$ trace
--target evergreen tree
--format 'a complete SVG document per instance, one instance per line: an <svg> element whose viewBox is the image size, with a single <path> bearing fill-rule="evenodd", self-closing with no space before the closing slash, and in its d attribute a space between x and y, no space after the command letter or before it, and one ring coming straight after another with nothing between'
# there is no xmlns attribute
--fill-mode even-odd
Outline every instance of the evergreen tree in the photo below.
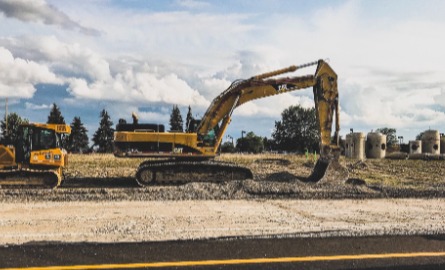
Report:
<svg viewBox="0 0 445 270"><path fill-rule="evenodd" d="M289 151L295 151L304 152L305 150L314 151L319 151L319 137L318 126L316 117L315 108L307 109L301 107L297 105L298 106L291 106L282 112L282 121L275 121L275 129L272 135L274 142L273 144L280 150Z"/></svg>
<svg viewBox="0 0 445 270"><path fill-rule="evenodd" d="M186 118L186 132L189 133L194 132L194 126L193 128L194 119L192 115L191 109L190 105L188 108L188 112Z"/></svg>
<svg viewBox="0 0 445 270"><path fill-rule="evenodd" d="M61 113L60 108L55 104L57 103L53 103L50 113L48 117L47 124L65 124L65 122L64 118Z"/></svg>
<svg viewBox="0 0 445 270"><path fill-rule="evenodd" d="M183 120L179 109L177 105L174 105L170 117L170 131L183 132Z"/></svg>
<svg viewBox="0 0 445 270"><path fill-rule="evenodd" d="M1 140L2 142L15 145L17 141L18 132L18 128L20 124L30 123L29 122L28 120L23 118L23 119L16 113L10 113L9 115L8 113L7 121L6 120L6 115L4 118L1 122L0 125L2 132L1 136ZM6 123L7 123L7 127L6 128Z"/></svg>
<svg viewBox="0 0 445 270"><path fill-rule="evenodd" d="M81 121L80 117L74 117L73 121L70 126L71 126L71 133L68 138L68 147L67 147L70 152L77 153L82 153L88 151L88 140L87 129L86 129Z"/></svg>
<svg viewBox="0 0 445 270"><path fill-rule="evenodd" d="M99 127L95 133L93 137L94 146L98 146L98 152L104 153L111 152L112 152L113 148L113 134L114 130L112 127L113 123L110 119L110 117L105 109L103 109L100 114L101 119L100 122Z"/></svg>

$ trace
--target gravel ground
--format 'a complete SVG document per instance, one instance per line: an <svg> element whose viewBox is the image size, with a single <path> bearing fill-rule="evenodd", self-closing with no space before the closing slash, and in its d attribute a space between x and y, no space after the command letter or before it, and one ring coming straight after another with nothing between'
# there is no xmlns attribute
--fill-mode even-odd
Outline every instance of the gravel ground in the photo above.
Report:
<svg viewBox="0 0 445 270"><path fill-rule="evenodd" d="M249 167L254 173L254 179L216 183L191 183L179 185L162 185L139 188L134 179L134 173L141 160L133 159L117 159L110 155L73 155L70 159L64 184L56 190L38 189L0 189L0 245L52 241L75 242L83 241L102 242L151 241L251 236L262 237L307 236L336 236L445 233L445 160L394 160L340 161L349 171L349 179L307 183L302 180L311 173L314 163L300 156L290 156L227 155L219 158L225 161L231 161Z"/></svg>
<svg viewBox="0 0 445 270"><path fill-rule="evenodd" d="M49 202L27 203L0 203L0 245L6 245L39 242L57 241L64 242L131 242L218 238L223 237L288 237L292 236L307 237L383 235L436 234L445 233L445 199L376 199L372 200L242 200L220 201L159 201L145 202L129 201L92 203L88 202Z"/></svg>

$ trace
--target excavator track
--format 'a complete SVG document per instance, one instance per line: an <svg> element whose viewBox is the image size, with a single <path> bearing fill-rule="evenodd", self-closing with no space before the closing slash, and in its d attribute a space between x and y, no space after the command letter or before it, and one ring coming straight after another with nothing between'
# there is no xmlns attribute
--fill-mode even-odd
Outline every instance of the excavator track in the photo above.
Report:
<svg viewBox="0 0 445 270"><path fill-rule="evenodd" d="M200 182L221 182L233 180L253 179L253 175L250 169L231 163L214 161L187 161L165 160L163 161L146 161L141 163L136 173L136 179L139 185L144 186L166 183L177 183Z"/></svg>
<svg viewBox="0 0 445 270"><path fill-rule="evenodd" d="M57 187L61 184L62 180L60 175L56 171L48 170L24 169L13 169L9 170L0 170L0 188L38 188L53 189Z"/></svg>

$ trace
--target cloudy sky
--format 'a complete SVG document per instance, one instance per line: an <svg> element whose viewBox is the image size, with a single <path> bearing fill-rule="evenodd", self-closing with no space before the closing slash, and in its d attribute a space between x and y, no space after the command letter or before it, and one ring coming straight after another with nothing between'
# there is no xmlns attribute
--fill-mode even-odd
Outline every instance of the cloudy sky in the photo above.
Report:
<svg viewBox="0 0 445 270"><path fill-rule="evenodd" d="M212 99L229 86L231 81L295 64L301 64L325 58L339 75L342 135L348 133L350 129L366 132L382 127L392 127L408 141L427 128L445 130L445 1L437 0L364 1L232 0L220 1L190 0L85 0L67 1L45 0L0 0L0 105L8 98L9 110L36 122L46 122L52 102L58 104L68 124L79 115L91 134L97 129L100 111L106 108L115 124L121 118L131 119L131 112L137 112L142 122L153 122L167 125L171 108L175 103L181 109L184 120L189 104L195 116L202 116ZM228 133L237 139L244 130L269 137L282 111L291 105L313 106L311 88L246 104L235 110ZM314 70L306 69L294 75L313 74Z"/></svg>

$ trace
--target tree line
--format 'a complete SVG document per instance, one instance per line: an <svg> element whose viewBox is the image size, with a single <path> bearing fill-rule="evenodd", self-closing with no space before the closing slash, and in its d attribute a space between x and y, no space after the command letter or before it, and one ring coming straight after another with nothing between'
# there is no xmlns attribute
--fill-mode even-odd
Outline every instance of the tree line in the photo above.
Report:
<svg viewBox="0 0 445 270"><path fill-rule="evenodd" d="M264 151L288 151L290 152L319 151L319 139L318 128L316 118L315 108L307 109L297 106L292 106L282 111L281 120L275 122L275 128L270 139L266 137L257 136L253 131L248 132L242 131L242 136L233 143L233 138L229 141L224 142L221 146L221 152L241 152L260 153ZM176 131L195 132L199 121L193 118L191 111L191 107L189 105L186 121L185 130L183 127L183 120L179 108L175 105L172 109L170 117L170 131Z"/></svg>
<svg viewBox="0 0 445 270"><path fill-rule="evenodd" d="M70 125L72 133L66 136L62 134L62 146L68 151L72 153L85 153L93 151L93 149L98 152L106 153L107 152L112 152L113 148L113 137L114 129L112 128L113 124L107 111L104 108L100 113L100 121L99 126L93 136L93 144L90 148L89 144L88 131L85 127L79 116L75 116ZM20 117L17 113L9 113L0 123L0 127L2 131L0 138L1 141L7 142L16 145L18 138L18 127L22 124L30 123L28 119ZM65 120L57 104L53 103L46 124L66 124Z"/></svg>
<svg viewBox="0 0 445 270"><path fill-rule="evenodd" d="M221 152L241 152L260 153L264 151L308 152L319 152L319 134L315 108L311 108L307 109L297 105L291 106L283 111L281 115L281 120L275 122L275 126L270 138L258 136L252 131L248 132L242 131L241 136L234 143L233 138L224 142L221 146ZM82 122L80 117L75 116L70 124L71 128L71 134L62 138L64 148L73 153L84 153L94 151L102 153L108 153L113 151L113 135L114 131L112 119L104 108L99 115L100 119L98 128L95 132L92 139L93 144L90 148L89 144L88 131ZM169 121L170 131L177 132L195 132L200 121L193 117L190 105L189 105L184 128L184 122L178 106L174 105L171 112ZM0 139L8 141L14 144L17 140L17 131L20 124L28 123L29 119L21 118L17 113L12 113L7 116L8 128L6 131L6 117L1 121L0 126L2 133ZM53 102L47 121L48 124L66 124L59 107ZM389 147L397 144L396 130L392 128L381 128L376 130L387 135L387 143Z"/></svg>

